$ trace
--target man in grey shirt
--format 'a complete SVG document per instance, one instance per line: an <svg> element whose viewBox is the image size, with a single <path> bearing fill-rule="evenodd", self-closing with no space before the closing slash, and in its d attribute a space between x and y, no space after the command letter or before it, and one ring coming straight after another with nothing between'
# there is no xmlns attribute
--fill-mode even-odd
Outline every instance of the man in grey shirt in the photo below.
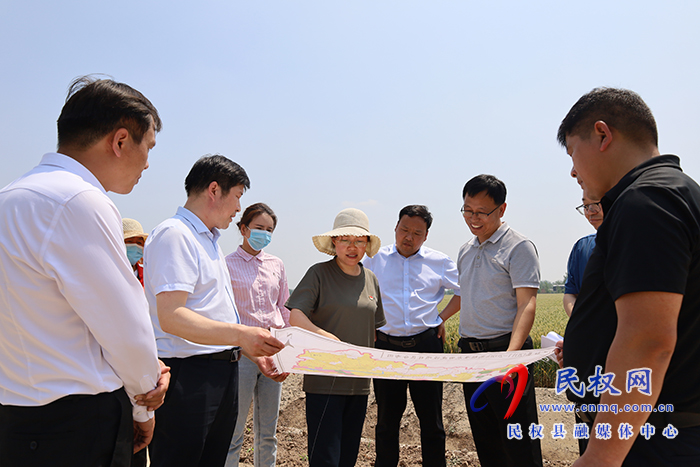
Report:
<svg viewBox="0 0 700 467"><path fill-rule="evenodd" d="M535 317L536 298L540 277L537 251L533 243L501 220L505 212L506 187L504 183L491 175L479 175L467 182L463 190L463 216L470 230L476 236L461 247L458 258L459 279L461 294L460 335L459 347L463 353L509 351L534 348L529 334ZM539 439L531 439L528 431L531 423L538 424L532 370L530 366L530 376L518 407L510 418L504 419L511 401L497 384L491 385L472 402L472 396L482 383L465 383L463 387L469 419L481 466L542 466L542 459ZM509 425L519 424L520 430L509 430Z"/></svg>

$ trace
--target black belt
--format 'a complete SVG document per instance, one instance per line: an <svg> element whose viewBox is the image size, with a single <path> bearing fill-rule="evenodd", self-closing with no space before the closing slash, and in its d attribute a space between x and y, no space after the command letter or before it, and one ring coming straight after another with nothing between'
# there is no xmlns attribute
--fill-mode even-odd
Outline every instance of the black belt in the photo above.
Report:
<svg viewBox="0 0 700 467"><path fill-rule="evenodd" d="M666 425L671 424L676 428L685 428L697 426L700 426L700 413L682 412L653 412L649 414L647 422L657 427L661 427ZM594 424L595 417L597 412L583 411L580 410L581 404L576 402L576 414L582 421L590 425Z"/></svg>
<svg viewBox="0 0 700 467"><path fill-rule="evenodd" d="M470 350L474 352L483 352L499 348L506 347L509 345L511 338L511 333L494 338L488 339L465 338L461 338L460 341L465 347L469 347Z"/></svg>
<svg viewBox="0 0 700 467"><path fill-rule="evenodd" d="M435 335L435 328L431 328L416 335L408 337L399 337L387 335L387 334L377 330L377 339L403 348L413 348L419 343Z"/></svg>
<svg viewBox="0 0 700 467"><path fill-rule="evenodd" d="M582 420L585 424L586 423L590 425L593 425L596 414L596 412L582 411L580 410L581 406L581 403L576 403L575 411L578 418Z"/></svg>
<svg viewBox="0 0 700 467"><path fill-rule="evenodd" d="M239 346L219 352L210 354L203 354L193 356L199 358L205 358L213 360L223 360L228 361L232 363L240 361L241 356L241 350Z"/></svg>

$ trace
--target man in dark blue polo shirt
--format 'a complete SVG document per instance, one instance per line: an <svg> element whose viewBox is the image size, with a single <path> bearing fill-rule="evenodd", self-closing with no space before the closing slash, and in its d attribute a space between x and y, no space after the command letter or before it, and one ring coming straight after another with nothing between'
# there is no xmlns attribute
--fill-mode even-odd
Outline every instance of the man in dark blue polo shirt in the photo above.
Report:
<svg viewBox="0 0 700 467"><path fill-rule="evenodd" d="M700 186L681 171L678 156L659 154L655 121L650 110L638 95L628 90L599 88L585 95L572 107L559 128L558 138L573 160L571 175L577 179L588 199L600 199L606 220L597 231L597 243L585 272L582 287L567 327L563 350L564 366L576 369L579 383L570 385L567 391L570 399L578 402L614 405L621 410L592 412L589 445L575 466L594 465L700 465L700 373L695 369L700 355ZM662 404L673 404L673 413L634 411L644 404L657 408ZM649 374L648 386L627 374L636 370ZM611 386L605 387L595 375L614 376Z"/></svg>

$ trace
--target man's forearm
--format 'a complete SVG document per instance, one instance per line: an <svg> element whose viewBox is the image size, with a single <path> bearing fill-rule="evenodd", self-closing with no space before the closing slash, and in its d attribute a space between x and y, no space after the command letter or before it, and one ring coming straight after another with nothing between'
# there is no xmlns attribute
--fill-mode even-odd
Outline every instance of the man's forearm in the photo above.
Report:
<svg viewBox="0 0 700 467"><path fill-rule="evenodd" d="M613 384L622 393L614 397L607 392L602 394L600 403L610 405L614 404L618 407L647 404L654 408L662 387L663 381L670 359L670 354L666 351L657 348L653 349L643 343L629 341L622 337L616 337L609 351L604 372L616 375ZM595 430L591 432L585 458L601 465L617 466L622 464L642 426L649 416L649 412L626 412L620 411L616 414L610 411L597 413L595 420L596 425L606 423L610 424L611 439L596 439ZM651 369L652 388L650 396L644 395L634 387L630 393L626 393L625 380L627 371L639 368L647 368ZM620 439L619 430L621 423L627 423L632 426L633 435L628 440ZM659 435L662 427L655 427Z"/></svg>
<svg viewBox="0 0 700 467"><path fill-rule="evenodd" d="M163 320L159 312L159 320L163 331L195 343L206 345L238 345L239 340L236 337L238 333L236 328L240 325L215 321L200 315L185 307L179 307L172 311L167 319Z"/></svg>
<svg viewBox="0 0 700 467"><path fill-rule="evenodd" d="M273 337L268 330L262 328L250 327L244 325L217 321L203 316L186 307L187 292L179 291L163 292L156 296L159 322L163 331L199 344L210 345L240 346L250 356L267 356L272 355L284 347L283 343Z"/></svg>
<svg viewBox="0 0 700 467"><path fill-rule="evenodd" d="M577 294L564 294L563 299L563 304L565 313L566 312L567 316L571 317L572 312L577 298Z"/></svg>
<svg viewBox="0 0 700 467"><path fill-rule="evenodd" d="M517 310L512 329L511 339L509 344L508 351L520 350L528 336L534 322L536 307L536 299L537 289L525 288L516 288Z"/></svg>
<svg viewBox="0 0 700 467"><path fill-rule="evenodd" d="M441 313L439 315L440 319L444 322L446 321L460 310L461 306L461 297L458 295L453 295L453 296Z"/></svg>
<svg viewBox="0 0 700 467"><path fill-rule="evenodd" d="M510 341L508 351L520 350L528 336L534 322L535 310L535 306L531 307L526 307L519 315L514 323Z"/></svg>

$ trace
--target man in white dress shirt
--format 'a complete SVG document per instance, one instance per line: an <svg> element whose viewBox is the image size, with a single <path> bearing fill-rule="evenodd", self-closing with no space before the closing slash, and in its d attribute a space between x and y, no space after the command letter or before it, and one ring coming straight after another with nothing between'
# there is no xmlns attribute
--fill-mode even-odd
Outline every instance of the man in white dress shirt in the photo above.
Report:
<svg viewBox="0 0 700 467"><path fill-rule="evenodd" d="M45 154L38 166L0 191L0 466L64 466L129 465L133 439L137 449L149 443L154 429L153 413L135 401L147 392L156 399L151 405L161 404L170 375L161 377L153 330L149 321L147 301L129 263L122 237L121 215L106 192L129 193L148 166L148 156L162 123L155 108L141 93L124 84L85 77L74 81L58 121L58 152Z"/></svg>
<svg viewBox="0 0 700 467"><path fill-rule="evenodd" d="M459 311L460 303L457 266L447 255L423 246L432 222L432 216L426 207L421 205L410 205L401 209L395 232L396 244L383 247L371 258L366 258L363 264L375 273L379 281L387 324L377 330L376 348L401 351L432 353L442 353L445 333L443 315L449 317ZM420 423L423 466L445 466L445 434L442 419L442 382L380 379L373 380L378 412L376 431L376 467L395 467L399 460L399 427L407 402L407 387L410 393ZM443 299L446 289L452 289L456 292L441 315L436 307Z"/></svg>
<svg viewBox="0 0 700 467"><path fill-rule="evenodd" d="M237 418L238 362L241 350L268 376L280 381L287 375L276 375L270 356L285 346L266 329L241 325L234 301L230 277L223 253L217 242L221 229L226 229L240 210L240 198L249 186L248 176L241 166L221 155L201 157L193 166L185 181L187 200L174 216L158 225L147 240L144 255L145 290L155 331L159 355L172 370L172 384L163 406L159 411L159 420L149 452L152 467L163 467L176 465L211 467L224 466Z"/></svg>

